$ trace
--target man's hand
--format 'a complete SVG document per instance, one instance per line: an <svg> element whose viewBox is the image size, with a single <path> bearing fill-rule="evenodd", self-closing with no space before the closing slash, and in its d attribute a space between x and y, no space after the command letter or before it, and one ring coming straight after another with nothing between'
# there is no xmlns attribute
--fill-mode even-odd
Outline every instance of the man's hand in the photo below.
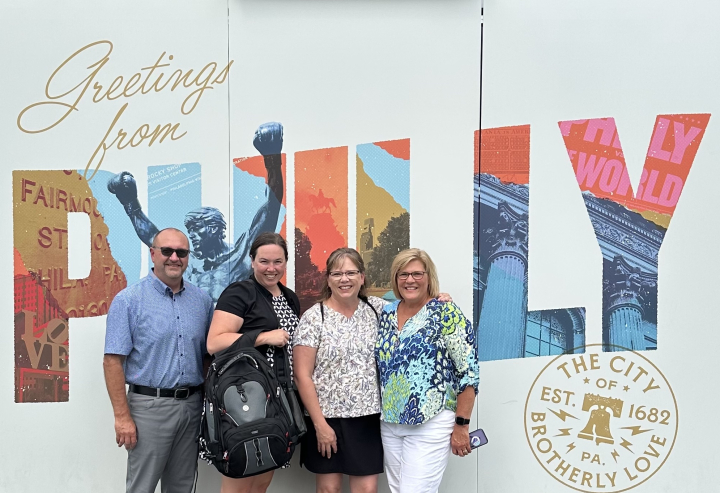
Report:
<svg viewBox="0 0 720 493"><path fill-rule="evenodd" d="M137 196L137 187L136 182L132 174L126 171L123 171L109 180L107 186L108 190L116 196L125 209L128 215L136 211L141 209Z"/></svg>
<svg viewBox="0 0 720 493"><path fill-rule="evenodd" d="M137 432L135 423L130 415L125 415L123 416L119 416L115 418L115 422L116 442L119 447L124 446L128 450L133 449L137 443Z"/></svg>
<svg viewBox="0 0 720 493"><path fill-rule="evenodd" d="M259 126L255 133L253 143L255 147L263 156L278 155L282 153L283 137L283 128L282 124L275 122L268 122Z"/></svg>
<svg viewBox="0 0 720 493"><path fill-rule="evenodd" d="M284 346L288 343L289 339L289 333L282 329L277 329L259 334L256 340L256 346L267 345L277 346L279 347Z"/></svg>

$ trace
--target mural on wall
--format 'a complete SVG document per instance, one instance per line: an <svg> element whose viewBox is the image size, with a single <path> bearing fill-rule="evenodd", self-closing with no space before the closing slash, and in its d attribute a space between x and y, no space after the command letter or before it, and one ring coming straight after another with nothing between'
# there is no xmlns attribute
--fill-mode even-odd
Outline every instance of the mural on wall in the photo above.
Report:
<svg viewBox="0 0 720 493"><path fill-rule="evenodd" d="M234 243L226 242L227 221L221 211L213 207L200 207L200 167L198 163L152 167L148 169L149 183L148 191L151 216L160 221L158 225L144 213L137 197L137 186L132 173L122 172L114 176L107 184L108 190L114 194L122 205L135 230L138 238L147 246L151 246L152 240L159 229L171 226L180 228L184 224L192 250L185 278L208 293L216 301L222 292L230 283L248 278L251 272L249 249L256 236L264 231L276 231L284 192L281 151L282 147L282 126L278 123L265 123L257 129L253 143L263 156L267 177L267 183L247 228L238 234ZM167 183L162 177L167 176Z"/></svg>
<svg viewBox="0 0 720 493"><path fill-rule="evenodd" d="M637 191L631 185L617 129L613 118L603 118L558 122L603 258L603 341L607 350L620 350L626 348L636 350L651 350L657 348L658 254L710 118L710 114L678 114L657 116Z"/></svg>
<svg viewBox="0 0 720 493"><path fill-rule="evenodd" d="M273 183L272 187L281 188L277 190L268 186L267 182L269 173L265 159L261 156L234 158L233 162L234 166L232 170L233 190L233 240L236 241L250 230L254 218L258 210L262 209L267 202L270 192L277 197L281 204L275 231L286 237L286 171L286 155L281 153L281 170L280 183Z"/></svg>
<svg viewBox="0 0 720 493"><path fill-rule="evenodd" d="M363 257L370 286L368 291L370 295L394 299L390 281L390 268L394 257L399 251L409 248L410 240L410 218L409 214L410 190L410 138L390 141L362 144L356 147L357 178L356 185L356 217L357 249Z"/></svg>
<svg viewBox="0 0 720 493"><path fill-rule="evenodd" d="M169 227L175 227L184 232L192 241L185 223L191 212L202 209L202 168L200 163L185 163L183 164L157 165L147 167L147 190L148 218L159 230ZM148 257L148 266L152 268L152 263Z"/></svg>
<svg viewBox="0 0 720 493"><path fill-rule="evenodd" d="M216 299L227 285L250 276L249 248L256 235L264 231L278 231L284 220L284 160L280 153L282 148L282 126L276 122L259 126L253 143L263 156L236 161L235 216L235 242L231 244L225 241L227 225L223 215L217 208L201 206L201 164L191 163L148 167L148 214L144 212L138 199L136 178L129 172L114 173L99 169L89 182L77 171L13 171L15 354L15 402L66 402L69 397L68 367L69 363L68 322L69 318L105 315L114 295L129 284L139 280L142 244L149 246L158 230L167 227L177 227L186 231L191 243L192 255L185 276ZM67 274L68 211L89 214L91 226L91 271L87 279L69 280Z"/></svg>
<svg viewBox="0 0 720 493"><path fill-rule="evenodd" d="M528 311L529 211L530 125L484 129L475 133L474 257L474 321L478 331L478 344L480 357L483 361L564 354L570 352L584 352L585 336L585 309L581 307L533 311Z"/></svg>
<svg viewBox="0 0 720 493"><path fill-rule="evenodd" d="M16 402L68 401L69 318L103 315L117 292L139 278L142 244L149 245L159 228L172 226L186 229L193 251L186 277L216 299L227 285L250 275L249 246L260 231L285 231L285 157L282 153L282 127L278 122L260 125L253 141L261 156L234 159L231 175L233 182L233 243L227 242L227 220L217 208L202 207L200 163L149 166L147 215L140 206L134 175L100 170L89 182L77 171L17 171L13 172L15 276ZM613 118L560 122L560 127L603 257L603 343L634 349L657 348L657 295L658 253L710 117L706 115L661 115L657 119L637 193L630 184ZM475 216L474 315L482 360L508 359L583 351L585 340L585 310L581 307L528 311L530 126L526 125L481 130L475 133ZM410 140L405 139L357 145L356 150L357 248L364 257L373 295L391 297L389 267L395 253L409 246ZM333 249L347 245L348 223L347 146L295 153L295 287L304 310L318 299L326 257ZM85 212L91 219L91 273L86 280L67 280L67 212Z"/></svg>
<svg viewBox="0 0 720 493"><path fill-rule="evenodd" d="M14 307L15 355L15 402L54 402L67 401L69 394L69 337L68 322L70 318L89 317L106 314L110 303L116 294L127 285L126 277L112 254L108 240L109 229L98 209L97 201L84 177L75 171L19 171L13 171ZM90 220L91 245L90 250L90 273L86 279L68 279L68 212L86 213Z"/></svg>
<svg viewBox="0 0 720 493"><path fill-rule="evenodd" d="M87 182L96 200L96 205L108 228L107 242L112 246L112 253L126 278L127 286L139 280L141 268L141 248L145 247L139 242L132 224L128 221L125 209L108 188L108 184L117 174L106 170L98 170L94 177ZM79 175L85 170L78 170Z"/></svg>
<svg viewBox="0 0 720 493"><path fill-rule="evenodd" d="M348 147L331 148L297 152L295 159L295 289L300 301L301 309L305 310L318 301L327 258L332 251L338 248L347 246L348 204Z"/></svg>

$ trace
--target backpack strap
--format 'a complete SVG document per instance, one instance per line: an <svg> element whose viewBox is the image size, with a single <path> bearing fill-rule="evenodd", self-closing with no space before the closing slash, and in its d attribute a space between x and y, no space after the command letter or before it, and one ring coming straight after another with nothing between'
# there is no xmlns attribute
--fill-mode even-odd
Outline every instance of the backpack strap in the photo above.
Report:
<svg viewBox="0 0 720 493"><path fill-rule="evenodd" d="M377 320L379 321L379 315L376 310L374 306L370 303L367 297L363 296L359 296L360 299L370 307L374 314Z"/></svg>
<svg viewBox="0 0 720 493"><path fill-rule="evenodd" d="M281 347L274 347L274 355L276 375L281 385L285 390L289 390L293 389L293 383L290 376L289 365L289 357L286 346Z"/></svg>
<svg viewBox="0 0 720 493"><path fill-rule="evenodd" d="M377 320L379 321L379 315L374 307L369 301L367 297L363 296L359 296L359 299L369 306L373 312ZM323 308L324 303L323 302L319 302L321 315L321 321L324 325L324 306Z"/></svg>

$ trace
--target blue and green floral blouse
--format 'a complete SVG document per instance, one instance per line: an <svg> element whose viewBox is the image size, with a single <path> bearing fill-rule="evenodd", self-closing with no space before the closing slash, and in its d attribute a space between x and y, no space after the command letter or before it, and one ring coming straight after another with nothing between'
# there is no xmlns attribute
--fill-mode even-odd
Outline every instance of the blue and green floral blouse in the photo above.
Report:
<svg viewBox="0 0 720 493"><path fill-rule="evenodd" d="M479 369L476 336L471 324L453 302L447 303L432 299L416 314L407 320L402 330L398 332L397 313L398 301L385 306L380 319L378 339L375 350L380 379L382 403L382 420L389 423L402 424L422 424L445 409L455 412L457 405L457 395L471 385L477 394L479 379Z"/></svg>

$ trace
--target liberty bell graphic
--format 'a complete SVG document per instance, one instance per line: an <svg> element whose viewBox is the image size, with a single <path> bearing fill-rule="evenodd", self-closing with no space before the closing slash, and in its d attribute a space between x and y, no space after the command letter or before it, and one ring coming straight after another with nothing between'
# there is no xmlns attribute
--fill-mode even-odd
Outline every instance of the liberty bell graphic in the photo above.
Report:
<svg viewBox="0 0 720 493"><path fill-rule="evenodd" d="M586 426L578 433L578 438L589 440L595 440L597 445L603 443L614 444L614 440L610 431L610 421L611 415L620 418L623 405L623 400L591 394L585 394L582 409L584 411L589 411L593 408Z"/></svg>

